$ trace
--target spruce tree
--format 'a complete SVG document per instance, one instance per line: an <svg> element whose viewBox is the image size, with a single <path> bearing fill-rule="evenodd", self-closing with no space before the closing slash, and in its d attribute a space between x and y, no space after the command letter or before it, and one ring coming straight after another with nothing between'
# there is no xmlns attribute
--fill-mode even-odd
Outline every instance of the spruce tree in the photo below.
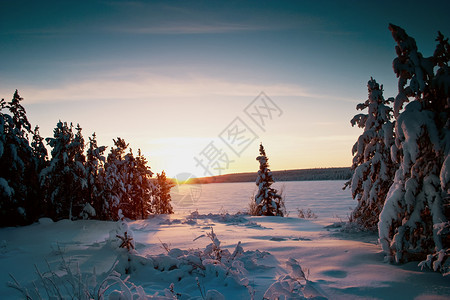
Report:
<svg viewBox="0 0 450 300"><path fill-rule="evenodd" d="M20 102L24 99L19 96L17 89L12 100L7 103L2 99L0 103L0 191L0 215L0 225L7 225L24 224L34 220L36 211L32 209L38 206L35 202L39 200L34 197L36 187L33 184L32 179L35 178L35 169L32 150L29 143L28 136L31 132L31 125L27 118L25 109ZM10 114L2 113L5 108L9 110Z"/></svg>
<svg viewBox="0 0 450 300"><path fill-rule="evenodd" d="M123 205L128 201L128 197L125 185L125 164L124 160L125 152L128 147L128 145L123 138L118 137L117 140L113 140L115 147L112 147L107 157L107 160L105 164L105 170L103 182L104 182L103 207L101 214L105 216L109 220L118 220L123 213Z"/></svg>
<svg viewBox="0 0 450 300"><path fill-rule="evenodd" d="M123 216L131 219L146 218L150 212L152 185L150 178L153 174L147 164L148 163L144 156L138 150L138 156L135 157L131 149L125 154L128 145L123 139L119 138L114 141L115 147L112 148L105 165L104 184L105 191L104 196L104 213L108 219L116 220Z"/></svg>
<svg viewBox="0 0 450 300"><path fill-rule="evenodd" d="M18 207L14 198L15 195L13 187L11 185L11 175L14 170L12 169L9 142L11 140L10 135L12 124L12 118L7 114L2 111L6 108L6 103L4 99L0 99L0 104L0 174L0 226L10 225L14 225L14 219L10 217L12 213L16 217Z"/></svg>
<svg viewBox="0 0 450 300"><path fill-rule="evenodd" d="M400 27L390 24L389 28L396 43L397 58L393 61L393 68L398 78L398 94L394 103L394 114L396 118L395 134L396 138L391 152L393 160L399 164L399 168L396 172L394 182L390 189L383 209L380 215L379 230L380 242L388 260L399 262L421 259L426 259L426 264L436 270L448 272L450 263L448 259L450 250L449 220L450 216L449 189L450 169L449 154L450 144L449 121L450 71L448 64L450 55L450 45L440 32L436 40L438 44L434 55L426 58L418 50L415 40ZM403 105L409 102L403 110Z"/></svg>
<svg viewBox="0 0 450 300"><path fill-rule="evenodd" d="M49 166L42 170L40 177L42 187L45 191L46 197L46 201L49 211L49 216L58 219L68 218L73 219L80 217L83 207L87 200L87 186L86 171L84 165L85 161L84 150L84 140L81 133L81 127L77 126L77 131L75 135L73 133L73 125L66 122L59 121L54 131L54 137L45 139L52 149L51 152L52 157L49 163Z"/></svg>
<svg viewBox="0 0 450 300"><path fill-rule="evenodd" d="M86 159L85 154L85 143L84 138L82 134L82 129L79 124L77 124L76 131L70 145L70 166L72 181L71 185L72 187L72 193L70 209L69 215L74 219L79 218L86 204L88 203L89 199L88 193L87 174L85 167Z"/></svg>
<svg viewBox="0 0 450 300"><path fill-rule="evenodd" d="M274 182L273 178L272 173L269 168L268 159L265 152L264 148L261 143L259 149L260 155L255 159L258 160L260 165L259 170L257 175L256 184L258 187L258 191L255 197L254 208L253 215L276 216L284 216L285 212L285 208L283 200L281 195L279 195L277 190L271 187Z"/></svg>
<svg viewBox="0 0 450 300"><path fill-rule="evenodd" d="M383 86L380 86L372 77L368 83L368 99L363 103L357 105L358 110L363 110L368 109L368 113L355 115L351 122L352 126L357 125L364 130L353 147L352 154L354 155L352 167L353 175L349 182L352 192L352 197L358 201L357 205L350 216L350 222L355 223L364 229L371 230L376 230L378 226L379 215L382 209L389 189L392 183L396 166L392 161L390 155L390 148L394 142L393 123L390 121L392 117L392 110L388 105L395 99L391 98L385 100L383 96Z"/></svg>
<svg viewBox="0 0 450 300"><path fill-rule="evenodd" d="M39 175L42 170L48 166L48 153L46 147L44 146L43 139L40 135L38 126L35 126L32 137L31 144L33 161L34 169L29 171L29 182L31 190L29 196L31 200L28 214L32 219L29 221L36 221L40 217L44 216L45 211L44 200L45 196L44 192L41 188Z"/></svg>
<svg viewBox="0 0 450 300"><path fill-rule="evenodd" d="M155 214L173 214L173 209L171 203L171 197L170 192L171 188L175 185L172 181L167 179L164 170L160 173L162 174L157 173L156 183L154 189L154 193L152 207L152 212Z"/></svg>
<svg viewBox="0 0 450 300"><path fill-rule="evenodd" d="M137 212L138 217L144 219L148 216L152 209L151 206L152 200L153 184L151 180L153 173L148 165L148 161L143 155L139 148L138 153L135 159L135 164L134 168L135 174L133 184L133 191L135 208Z"/></svg>
<svg viewBox="0 0 450 300"><path fill-rule="evenodd" d="M33 136L31 144L33 155L34 160L37 173L39 174L41 170L45 168L47 165L48 156L48 152L43 142L44 138L41 137L39 131L39 126L36 126L33 132Z"/></svg>
<svg viewBox="0 0 450 300"><path fill-rule="evenodd" d="M101 214L104 210L103 204L104 204L102 196L103 194L103 179L105 159L104 154L106 147L104 146L98 146L95 133L93 133L92 137L89 137L89 144L86 156L86 162L85 166L87 177L87 202L93 207L96 214L96 217L102 219L107 217Z"/></svg>
<svg viewBox="0 0 450 300"><path fill-rule="evenodd" d="M123 164L122 162L123 167L121 176L124 189L121 199L120 206L122 210L123 215L128 218L133 219L138 219L139 215L139 211L138 207L140 202L139 195L140 191L137 182L139 175L136 169L136 160L133 153L132 149L129 149L129 151L124 157Z"/></svg>

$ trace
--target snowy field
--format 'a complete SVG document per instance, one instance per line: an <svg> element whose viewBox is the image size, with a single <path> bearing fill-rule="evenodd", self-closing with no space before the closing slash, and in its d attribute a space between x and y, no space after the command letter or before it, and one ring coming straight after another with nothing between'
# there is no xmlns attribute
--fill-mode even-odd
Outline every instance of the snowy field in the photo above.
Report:
<svg viewBox="0 0 450 300"><path fill-rule="evenodd" d="M255 188L254 183L231 183L203 185L195 187L187 185L173 191L175 214L170 216L158 216L144 220L122 223L91 221L62 221L54 223L47 219L26 227L0 229L0 299L19 299L24 298L18 291L6 285L12 281L10 274L36 299L49 297L42 284L47 285L47 290L56 295L69 293L82 294L87 290L92 294L103 294L112 299L126 299L134 294L134 300L141 294L154 295L163 299L222 299L255 299L285 297L295 299L450 299L450 279L433 272L420 270L415 262L397 266L384 263L376 235L356 232L343 232L336 226L329 226L346 219L354 203L348 191L342 191L343 181L317 181L313 182L287 182L274 184L277 189L283 187L289 217L250 217L234 213L245 211ZM130 254L124 249L119 248L121 241L115 234L123 236L125 231L133 235L136 249ZM298 209L311 209L318 218L298 219ZM196 196L193 202L183 197L188 192ZM69 268L72 275L66 275Z"/></svg>

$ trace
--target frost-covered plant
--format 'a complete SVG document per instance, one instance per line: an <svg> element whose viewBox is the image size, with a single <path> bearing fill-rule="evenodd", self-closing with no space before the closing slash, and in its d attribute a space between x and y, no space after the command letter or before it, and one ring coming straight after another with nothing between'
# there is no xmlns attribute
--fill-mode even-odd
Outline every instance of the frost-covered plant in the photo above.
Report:
<svg viewBox="0 0 450 300"><path fill-rule="evenodd" d="M450 45L440 32L437 39L438 45L433 56L426 58L419 52L414 39L406 34L402 28L391 24L389 28L396 43L397 56L392 65L398 78L398 94L394 103L394 114L396 118L395 134L396 138L391 150L392 158L399 166L382 211L378 228L381 246L388 259L399 262L428 258L429 264L433 261L435 271L449 272L449 258L450 237L448 231L442 230L440 224L446 224L450 217L449 195L450 181L450 166L449 151L450 147L449 114L450 82L450 70L448 65L450 54ZM411 101L401 112L404 103Z"/></svg>
<svg viewBox="0 0 450 300"><path fill-rule="evenodd" d="M125 248L129 251L134 250L135 248L134 242L132 236L129 236L127 231L125 231L123 236L119 235L116 235L116 237L120 239L122 241L119 247L121 248Z"/></svg>
<svg viewBox="0 0 450 300"><path fill-rule="evenodd" d="M358 125L358 127L363 128L364 132L360 135L352 150L353 158L352 168L353 176L346 184L351 186L352 197L358 201L357 205L350 216L349 221L355 223L368 230L376 230L379 219L379 215L382 209L389 189L392 183L396 167L390 156L390 148L394 142L393 123L390 121L392 117L392 110L388 105L395 100L392 98L385 100L383 96L383 86L378 84L372 77L368 82L368 99L363 103L358 104L356 108L361 111L367 109L367 114L356 114L351 121L352 126Z"/></svg>
<svg viewBox="0 0 450 300"><path fill-rule="evenodd" d="M286 264L292 271L288 274L282 276L267 289L264 295L263 299L271 300L284 299L307 299L307 295L304 294L305 287L307 286L308 281L304 272L303 271L301 266L298 261L290 257Z"/></svg>
<svg viewBox="0 0 450 300"><path fill-rule="evenodd" d="M120 273L115 270L118 263L117 260L110 270L104 275L97 275L94 267L92 273L82 273L78 264L74 267L62 257L60 266L58 271L53 270L47 262L48 270L43 272L36 267L36 272L38 277L38 281L34 281L30 290L24 286L11 274L12 282L8 282L8 286L15 289L20 292L25 299L66 299L89 300L94 299L98 300L109 299L146 299L155 298L146 294L141 286L137 286L129 281L130 275L123 279ZM169 297L154 297L160 299L174 299ZM105 278L98 282L101 277Z"/></svg>
<svg viewBox="0 0 450 300"><path fill-rule="evenodd" d="M206 233L207 237L211 239L212 243L207 246L203 252L211 258L216 260L221 261L222 255L222 250L220 247L220 241L217 236L214 232L213 227L211 227L211 232ZM196 238L197 239L204 236L206 236L205 235L202 235Z"/></svg>
<svg viewBox="0 0 450 300"><path fill-rule="evenodd" d="M255 159L259 161L260 166L259 170L257 174L256 184L258 187L258 191L255 197L255 205L250 205L250 212L252 215L265 216L284 216L286 212L284 201L282 197L277 190L271 187L274 182L273 178L272 173L269 168L268 159L266 155L265 150L261 143L259 149L260 155Z"/></svg>
<svg viewBox="0 0 450 300"><path fill-rule="evenodd" d="M297 209L298 213L298 218L305 219L317 219L318 217L310 208L306 209L299 209L299 208Z"/></svg>

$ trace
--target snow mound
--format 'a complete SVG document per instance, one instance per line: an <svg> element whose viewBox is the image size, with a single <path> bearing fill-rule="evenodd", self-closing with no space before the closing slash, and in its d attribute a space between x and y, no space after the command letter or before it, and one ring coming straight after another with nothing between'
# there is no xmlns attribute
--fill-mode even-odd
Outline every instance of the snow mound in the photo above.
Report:
<svg viewBox="0 0 450 300"><path fill-rule="evenodd" d="M40 225L44 225L53 224L54 223L52 219L48 218L40 218L38 221L38 222Z"/></svg>
<svg viewBox="0 0 450 300"><path fill-rule="evenodd" d="M159 225L188 224L186 225L199 225L199 221L208 221L208 220L228 225L233 225L249 227L256 228L264 228L259 224L253 221L248 220L249 214L239 213L231 214L227 213L223 213L215 214L211 213L205 214L201 214L197 211L193 211L182 220L178 219L165 219L159 222Z"/></svg>

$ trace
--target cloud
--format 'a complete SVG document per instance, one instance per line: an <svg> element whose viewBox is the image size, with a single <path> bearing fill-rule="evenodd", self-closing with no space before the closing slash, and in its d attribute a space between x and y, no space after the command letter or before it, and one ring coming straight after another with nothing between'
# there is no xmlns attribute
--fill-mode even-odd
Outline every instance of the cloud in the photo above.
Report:
<svg viewBox="0 0 450 300"><path fill-rule="evenodd" d="M235 96L256 97L262 90L271 96L317 97L299 85L278 83L270 84L260 84L220 78L215 78L198 75L189 75L176 78L172 77L145 73L128 76L125 72L125 76L99 76L50 87L22 86L19 91L22 97L26 98L27 103L41 103L45 102L111 100L153 99L174 98L194 98L224 96ZM9 95L11 91L0 90L1 95Z"/></svg>
<svg viewBox="0 0 450 300"><path fill-rule="evenodd" d="M116 33L138 34L214 34L259 31L272 31L296 29L311 30L325 23L322 18L313 16L303 13L297 8L293 10L287 10L273 9L277 4L267 6L242 3L237 5L211 2L206 5L198 3L179 3L127 1L115 1L107 3L116 11L120 13L121 19L119 23L115 20L107 23L107 27L101 27L105 30Z"/></svg>
<svg viewBox="0 0 450 300"><path fill-rule="evenodd" d="M247 24L239 24L223 23L221 24L185 24L175 25L177 24L162 26L153 26L125 27L121 27L111 28L112 31L120 33L133 34L208 34L229 33L251 31L272 30L276 29L274 27L262 26Z"/></svg>

